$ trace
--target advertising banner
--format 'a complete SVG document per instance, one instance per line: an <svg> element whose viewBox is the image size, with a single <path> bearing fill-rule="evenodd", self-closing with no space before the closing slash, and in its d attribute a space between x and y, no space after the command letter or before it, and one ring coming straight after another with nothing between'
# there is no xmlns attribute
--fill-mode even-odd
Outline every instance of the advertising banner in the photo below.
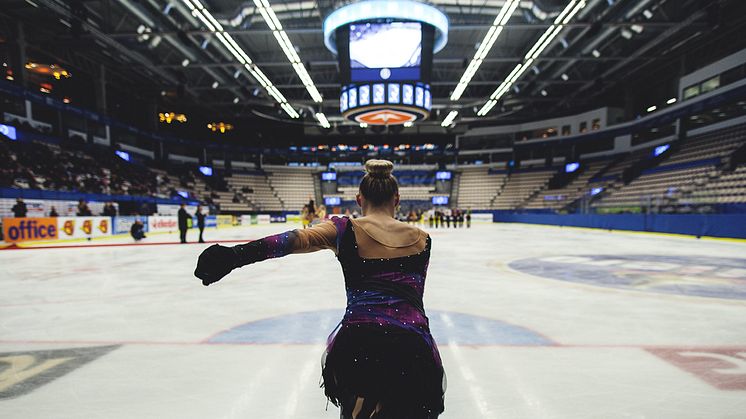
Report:
<svg viewBox="0 0 746 419"><path fill-rule="evenodd" d="M217 215L216 218L216 224L217 228L229 227L233 225L233 216L229 215Z"/></svg>
<svg viewBox="0 0 746 419"><path fill-rule="evenodd" d="M215 228L217 227L217 223L216 216L211 216L207 215L209 216L205 216L205 228ZM190 228L198 228L198 221L196 216L192 217L191 224Z"/></svg>
<svg viewBox="0 0 746 419"><path fill-rule="evenodd" d="M111 218L99 216L97 217L57 217L58 238L61 240L68 239L90 238L101 237L111 235Z"/></svg>
<svg viewBox="0 0 746 419"><path fill-rule="evenodd" d="M132 226L137 219L141 220L144 225L144 232L148 232L148 227L149 227L147 219L149 217L141 216L118 216L113 218L113 223L112 230L113 234L129 234Z"/></svg>
<svg viewBox="0 0 746 419"><path fill-rule="evenodd" d="M273 215L271 216L270 217L270 223L285 223L286 221L286 217L283 215Z"/></svg>
<svg viewBox="0 0 746 419"><path fill-rule="evenodd" d="M53 240L58 239L57 218L35 217L33 218L3 218L3 237L6 242L19 242L39 240Z"/></svg>
<svg viewBox="0 0 746 419"><path fill-rule="evenodd" d="M261 225L264 224L270 224L271 220L271 218L269 214L259 214L257 217L257 223Z"/></svg>
<svg viewBox="0 0 746 419"><path fill-rule="evenodd" d="M148 231L153 232L178 232L178 220L176 216L149 216L148 219Z"/></svg>
<svg viewBox="0 0 746 419"><path fill-rule="evenodd" d="M286 218L287 222L290 223L299 223L301 222L301 218L300 215L287 215Z"/></svg>

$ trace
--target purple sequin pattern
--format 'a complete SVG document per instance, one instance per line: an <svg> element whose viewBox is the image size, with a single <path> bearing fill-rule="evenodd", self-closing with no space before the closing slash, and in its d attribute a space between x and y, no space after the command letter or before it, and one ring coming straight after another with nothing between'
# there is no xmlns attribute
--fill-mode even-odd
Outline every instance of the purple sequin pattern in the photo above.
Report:
<svg viewBox="0 0 746 419"><path fill-rule="evenodd" d="M406 257L390 259L368 259L360 258L357 253L357 244L353 241L355 249L349 252L351 260L340 260L345 271L346 283L347 307L340 328L346 328L376 325L391 333L406 331L420 335L432 349L436 360L440 365L440 357L430 332L428 320L424 313L404 297L395 293L376 290L366 290L364 285L359 287L360 277L370 280L386 283L391 283L399 287L408 287L414 290L420 302L423 296L427 267L429 263L429 255L418 254ZM333 221L338 231L338 249L342 242L342 236L347 229L348 219L334 217ZM335 333L332 333L328 343L333 344ZM354 234L354 231L350 229L348 234ZM352 267L345 265L358 265ZM343 249L339 249L340 255Z"/></svg>
<svg viewBox="0 0 746 419"><path fill-rule="evenodd" d="M266 253L265 257L268 259L282 257L292 253L292 250L290 240L290 234L293 232L285 232L276 235L268 236L262 239L266 247Z"/></svg>

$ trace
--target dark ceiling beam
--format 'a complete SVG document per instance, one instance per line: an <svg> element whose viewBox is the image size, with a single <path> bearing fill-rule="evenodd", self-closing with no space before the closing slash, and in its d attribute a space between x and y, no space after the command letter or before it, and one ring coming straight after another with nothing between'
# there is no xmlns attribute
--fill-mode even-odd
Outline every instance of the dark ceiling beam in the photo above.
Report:
<svg viewBox="0 0 746 419"><path fill-rule="evenodd" d="M677 24L677 22L663 22L631 21L629 22L605 22L597 24L603 27L623 27L635 24L652 29L667 29ZM536 30L545 29L551 26L551 23L509 23L504 26L508 30ZM250 29L226 29L225 32L234 35L272 35L272 31L267 28L252 28ZM451 25L448 32L479 31L486 31L492 26L488 24L474 24L472 25ZM289 34L315 34L320 35L324 32L321 27L308 27L290 28L284 27L284 31ZM106 35L113 38L129 38L142 36L136 32L120 32L118 33L110 33ZM209 35L213 33L206 29L187 30L182 33L189 35ZM565 27L572 28L586 28L591 27L592 23L579 22L566 24ZM159 32L148 32L149 36L179 35L178 31L161 31Z"/></svg>
<svg viewBox="0 0 746 419"><path fill-rule="evenodd" d="M227 90L246 89L250 90L257 89L261 89L260 85L248 84L234 84L225 86L219 86L214 90ZM574 80L540 80L543 82L550 84L572 85L592 82L594 80L583 80L578 79ZM494 81L472 81L469 86L487 86L496 87L503 81L498 80ZM291 90L295 89L302 90L306 88L303 84L298 83L296 84L280 84L274 85L279 89L284 89ZM340 89L340 83L315 83L317 89ZM434 87L445 86L454 86L458 84L458 80L444 81L431 82L430 85ZM192 86L191 89L198 91L207 91L214 89L210 86ZM528 81L517 81L516 85L521 85L531 83ZM613 82L613 80L609 80L606 82Z"/></svg>
<svg viewBox="0 0 746 419"><path fill-rule="evenodd" d="M669 28L665 31L638 48L627 58L617 63L612 67L608 69L594 80L590 80L586 83L576 89L555 106L553 110L557 109L572 102L574 99L585 91L595 86L599 80L605 80L616 73L622 73L623 69L633 63L637 58L649 52L673 37L680 32L686 30L693 32L697 22L701 22L706 16L706 11L700 10L691 15L685 20ZM651 63L635 63L636 67L626 72L627 77L630 72L638 71L645 65ZM602 93L604 89L595 93L597 94ZM609 86L606 83L604 87Z"/></svg>
<svg viewBox="0 0 746 419"><path fill-rule="evenodd" d="M591 61L600 62L628 60L629 56L603 56L599 57L587 56L560 56L550 57L538 57L535 61ZM172 69L226 67L238 68L243 66L238 63L229 62L231 63L191 63L185 67L179 64L155 65L156 68ZM521 61L523 57L502 57L488 58L483 61L485 63L517 63ZM432 63L443 65L463 65L464 58L435 58ZM321 60L317 61L311 60L306 62L311 68L318 67L335 67L339 64L334 60ZM275 61L271 62L255 62L260 68L277 67L291 67L290 61ZM648 55L649 56L638 56L633 58L639 60L650 60L659 58L661 57Z"/></svg>

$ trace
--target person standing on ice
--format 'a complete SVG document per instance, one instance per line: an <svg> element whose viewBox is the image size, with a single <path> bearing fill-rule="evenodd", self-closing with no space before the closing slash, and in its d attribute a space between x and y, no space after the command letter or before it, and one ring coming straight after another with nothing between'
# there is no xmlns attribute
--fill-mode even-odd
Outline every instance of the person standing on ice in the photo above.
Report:
<svg viewBox="0 0 746 419"><path fill-rule="evenodd" d="M205 243L204 239L203 238L203 234L205 227L205 215L202 211L202 206L198 205L195 216L196 216L197 220L197 224L199 231L199 238L198 242L201 243Z"/></svg>
<svg viewBox="0 0 746 419"><path fill-rule="evenodd" d="M181 243L186 243L186 237L188 226L188 221L191 217L187 212L185 208L185 204L182 203L178 212L178 227L180 231L180 239Z"/></svg>
<svg viewBox="0 0 746 419"><path fill-rule="evenodd" d="M394 220L395 210L399 203L398 183L392 174L393 164L385 160L370 160L365 164L366 174L361 181L356 199L364 215L360 218L336 217L304 230L294 230L233 247L214 245L206 249L199 257L195 273L205 286L218 281L234 269L271 258L326 249L334 251L343 271L347 296L347 306L343 319L330 336L323 360L323 384L327 398L341 409L342 419L435 419L444 411L445 376L437 346L431 335L423 304L424 285L431 252L431 239L427 233L414 226Z"/></svg>

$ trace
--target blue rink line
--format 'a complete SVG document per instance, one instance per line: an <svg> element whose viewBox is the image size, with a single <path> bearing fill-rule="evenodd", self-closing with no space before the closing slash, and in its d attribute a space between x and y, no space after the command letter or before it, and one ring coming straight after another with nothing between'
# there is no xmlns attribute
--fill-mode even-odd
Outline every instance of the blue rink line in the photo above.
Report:
<svg viewBox="0 0 746 419"><path fill-rule="evenodd" d="M563 255L521 259L510 262L508 266L516 271L544 278L609 288L613 288L652 293L737 300L746 300L746 259L710 257L693 255L689 256L675 256L632 254L620 254L616 255Z"/></svg>
<svg viewBox="0 0 746 419"><path fill-rule="evenodd" d="M254 344L323 344L332 330L336 328L344 313L344 310L321 310L308 312L296 313L249 322L222 332L210 338L207 343ZM431 331L438 344L483 345L550 346L557 344L533 330L492 319L461 313L433 310L428 312Z"/></svg>

